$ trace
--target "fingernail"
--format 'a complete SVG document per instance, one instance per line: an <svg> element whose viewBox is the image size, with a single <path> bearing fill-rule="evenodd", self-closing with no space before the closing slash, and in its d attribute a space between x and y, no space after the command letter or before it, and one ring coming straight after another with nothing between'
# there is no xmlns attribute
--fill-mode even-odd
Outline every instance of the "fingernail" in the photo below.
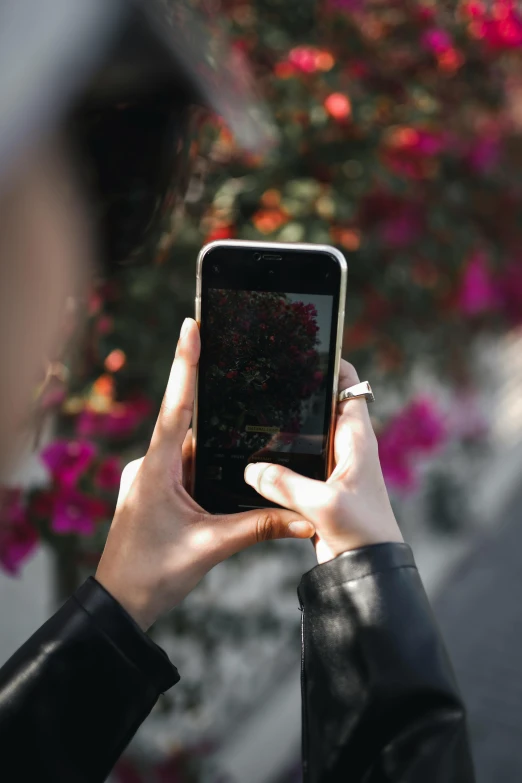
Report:
<svg viewBox="0 0 522 783"><path fill-rule="evenodd" d="M306 538L310 538L315 532L315 528L310 522L306 521L295 521L288 524L288 529L290 533L293 537Z"/></svg>
<svg viewBox="0 0 522 783"><path fill-rule="evenodd" d="M245 482L253 486L257 483L257 478L261 470L265 465L262 463L249 463L246 467L244 472L244 476Z"/></svg>
<svg viewBox="0 0 522 783"><path fill-rule="evenodd" d="M180 339L183 339L187 332L189 328L191 319L187 318L185 318L182 325L180 333Z"/></svg>

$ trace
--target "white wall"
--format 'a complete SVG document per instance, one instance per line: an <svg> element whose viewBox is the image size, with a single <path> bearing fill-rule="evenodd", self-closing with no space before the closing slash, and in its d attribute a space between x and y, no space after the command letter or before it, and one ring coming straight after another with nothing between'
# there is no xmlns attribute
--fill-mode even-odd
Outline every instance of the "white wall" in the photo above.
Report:
<svg viewBox="0 0 522 783"><path fill-rule="evenodd" d="M51 557L46 550L40 549L37 553L24 567L19 577L10 577L0 570L0 666L4 663L11 655L52 613L51 607L52 603L51 596L52 581L51 576Z"/></svg>

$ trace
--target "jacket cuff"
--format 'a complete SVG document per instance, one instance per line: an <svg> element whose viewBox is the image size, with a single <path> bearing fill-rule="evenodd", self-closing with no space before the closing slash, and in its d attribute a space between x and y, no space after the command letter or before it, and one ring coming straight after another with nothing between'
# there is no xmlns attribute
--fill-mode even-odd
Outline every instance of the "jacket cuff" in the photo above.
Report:
<svg viewBox="0 0 522 783"><path fill-rule="evenodd" d="M298 589L298 594L302 604L312 600L319 594L350 581L360 579L371 574L405 567L416 568L415 562L411 548L405 543L393 542L373 545L345 552L328 562L317 566L302 576Z"/></svg>
<svg viewBox="0 0 522 783"><path fill-rule="evenodd" d="M76 591L73 597L89 616L96 626L131 664L140 671L144 678L156 687L157 693L163 693L179 681L180 677L176 667L172 665L166 653L145 634L121 605L93 577L89 577Z"/></svg>

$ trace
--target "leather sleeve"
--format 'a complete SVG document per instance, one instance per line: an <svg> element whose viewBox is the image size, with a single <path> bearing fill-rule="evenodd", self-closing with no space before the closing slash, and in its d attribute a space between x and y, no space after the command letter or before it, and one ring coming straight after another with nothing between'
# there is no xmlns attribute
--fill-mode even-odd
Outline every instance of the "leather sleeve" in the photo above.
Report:
<svg viewBox="0 0 522 783"><path fill-rule="evenodd" d="M416 568L410 548L404 544L391 543L367 547L346 553L304 575L298 590L303 616L303 759L305 783L472 783L474 777L466 729L465 712L447 655Z"/></svg>
<svg viewBox="0 0 522 783"><path fill-rule="evenodd" d="M159 695L179 680L179 675L163 651L147 637L118 603L91 577L11 658L0 671L0 750L2 778L10 783L100 783L104 781L121 753L156 702Z"/></svg>

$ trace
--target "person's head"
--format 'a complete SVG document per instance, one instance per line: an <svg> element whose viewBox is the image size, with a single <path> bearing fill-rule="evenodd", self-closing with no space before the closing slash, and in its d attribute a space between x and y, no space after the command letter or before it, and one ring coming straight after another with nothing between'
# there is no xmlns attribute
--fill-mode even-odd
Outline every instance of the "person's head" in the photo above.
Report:
<svg viewBox="0 0 522 783"><path fill-rule="evenodd" d="M269 140L269 130L256 103L248 103L244 80L237 82L237 70L205 35L181 0L36 0L4 0L0 14L0 466L5 459L15 434L26 418L34 391L46 364L61 349L66 331L67 304L79 295L92 268L110 268L152 257L161 233L158 220L166 218L165 202L182 193L188 179L187 160L193 104L210 106L224 116L244 146L258 149Z"/></svg>

